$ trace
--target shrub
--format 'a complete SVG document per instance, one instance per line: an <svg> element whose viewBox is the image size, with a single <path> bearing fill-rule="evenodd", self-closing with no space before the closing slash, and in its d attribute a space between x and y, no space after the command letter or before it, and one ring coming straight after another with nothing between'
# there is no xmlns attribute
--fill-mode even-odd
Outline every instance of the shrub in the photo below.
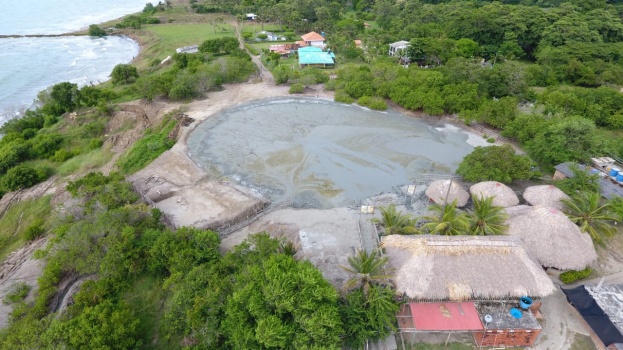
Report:
<svg viewBox="0 0 623 350"><path fill-rule="evenodd" d="M89 28L88 32L89 36L93 36L100 37L106 36L106 32L100 27L97 25L90 25Z"/></svg>
<svg viewBox="0 0 623 350"><path fill-rule="evenodd" d="M337 87L337 83L336 79L331 79L327 81L324 86L325 90L331 91L335 91Z"/></svg>
<svg viewBox="0 0 623 350"><path fill-rule="evenodd" d="M257 37L258 39L263 40L267 39L268 38L267 34L261 33L262 34L258 34Z"/></svg>
<svg viewBox="0 0 623 350"><path fill-rule="evenodd" d="M29 292L31 288L30 286L23 282L19 282L12 285L9 291L3 300L3 304L7 305L16 303L21 301L25 299Z"/></svg>
<svg viewBox="0 0 623 350"><path fill-rule="evenodd" d="M301 93L304 91L305 87L300 83L295 83L290 86L289 93L293 94L294 93Z"/></svg>
<svg viewBox="0 0 623 350"><path fill-rule="evenodd" d="M378 97L376 97L362 96L358 101L359 105L367 107L371 109L378 110L386 110L387 106L386 102L382 99Z"/></svg>
<svg viewBox="0 0 623 350"><path fill-rule="evenodd" d="M254 47L247 43L244 44L244 45L247 50L253 55L259 55L259 53Z"/></svg>
<svg viewBox="0 0 623 350"><path fill-rule="evenodd" d="M72 152L65 149L60 149L55 152L52 156L48 158L51 161L60 163L72 158L75 154Z"/></svg>
<svg viewBox="0 0 623 350"><path fill-rule="evenodd" d="M476 147L472 153L468 154L459 165L456 173L462 176L467 181L473 182L486 181L497 181L505 183L509 183L515 180L521 180L530 179L533 175L532 168L534 164L528 156L515 154L515 150L509 144L501 146L488 146L484 147L480 146Z"/></svg>
<svg viewBox="0 0 623 350"><path fill-rule="evenodd" d="M495 138L491 137L489 137L485 140L489 143L495 143L496 139L495 141Z"/></svg>
<svg viewBox="0 0 623 350"><path fill-rule="evenodd" d="M131 174L141 169L174 145L177 140L168 137L170 131L177 125L177 121L173 119L165 119L159 127L159 130L148 130L143 138L137 141L125 154L121 156L117 163L122 174Z"/></svg>
<svg viewBox="0 0 623 350"><path fill-rule="evenodd" d="M37 218L30 226L28 226L24 232L24 237L25 239L30 241L35 239L42 235L45 231L44 226L44 222L41 218Z"/></svg>
<svg viewBox="0 0 623 350"><path fill-rule="evenodd" d="M343 103L350 104L354 102L354 99L348 94L342 90L339 90L335 92L334 99L335 102L339 102Z"/></svg>
<svg viewBox="0 0 623 350"><path fill-rule="evenodd" d="M138 78L138 73L137 68L128 64L117 64L114 68L111 74L112 82L115 85L121 83L127 84L134 81Z"/></svg>
<svg viewBox="0 0 623 350"><path fill-rule="evenodd" d="M287 83L290 78L291 73L291 69L286 66L282 65L279 66L273 70L273 76L275 80L275 84L278 85L282 84Z"/></svg>
<svg viewBox="0 0 623 350"><path fill-rule="evenodd" d="M588 277L592 272L593 271L589 268L585 268L587 269L576 271L578 270L572 270L561 273L559 277L561 281L565 284L569 284L574 282Z"/></svg>
<svg viewBox="0 0 623 350"><path fill-rule="evenodd" d="M40 171L31 166L23 164L21 164L8 170L6 174L2 179L2 184L4 188L10 191L13 191L30 187L46 179L50 175L45 171Z"/></svg>

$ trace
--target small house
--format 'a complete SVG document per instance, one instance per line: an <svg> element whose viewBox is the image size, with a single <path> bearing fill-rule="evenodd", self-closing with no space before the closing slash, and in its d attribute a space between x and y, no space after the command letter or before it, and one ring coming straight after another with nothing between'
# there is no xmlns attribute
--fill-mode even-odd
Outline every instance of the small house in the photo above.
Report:
<svg viewBox="0 0 623 350"><path fill-rule="evenodd" d="M276 34L272 32L266 31L262 31L258 33L258 35L263 34L264 34L267 36L265 40L264 38L263 40L268 41L285 41L287 38L283 35ZM256 38L257 41L262 41L262 39Z"/></svg>
<svg viewBox="0 0 623 350"><path fill-rule="evenodd" d="M255 21L257 19L257 15L256 15L252 13L247 13L246 16L246 20L251 21Z"/></svg>
<svg viewBox="0 0 623 350"><path fill-rule="evenodd" d="M176 53L197 53L199 52L198 45L190 45L192 46L187 46L179 48L176 49Z"/></svg>
<svg viewBox="0 0 623 350"><path fill-rule="evenodd" d="M326 68L333 67L335 63L335 55L332 51L324 52L318 47L309 46L307 47L303 47L298 49L299 62L299 66L302 68L310 66L313 67Z"/></svg>
<svg viewBox="0 0 623 350"><path fill-rule="evenodd" d="M290 43L288 44L284 44L270 45L269 50L270 52L274 52L279 54L282 58L286 58L295 53L300 47L298 44L294 43Z"/></svg>
<svg viewBox="0 0 623 350"><path fill-rule="evenodd" d="M312 31L312 32L305 34L301 36L302 40L303 41L309 46L324 48L325 46L325 39L323 35L317 33Z"/></svg>
<svg viewBox="0 0 623 350"><path fill-rule="evenodd" d="M381 246L385 249L390 267L394 268L393 281L398 292L406 302L397 315L400 337L414 340L423 333L466 334L472 335L478 346L531 346L542 331L537 319L542 298L553 293L555 288L551 280L536 261L522 247L518 238L503 236L434 236L428 235L416 236L390 235L383 238ZM519 307L527 295L531 304Z"/></svg>
<svg viewBox="0 0 623 350"><path fill-rule="evenodd" d="M404 56L404 50L406 50L406 48L410 46L410 42L402 40L404 41L400 41L389 44L389 56Z"/></svg>

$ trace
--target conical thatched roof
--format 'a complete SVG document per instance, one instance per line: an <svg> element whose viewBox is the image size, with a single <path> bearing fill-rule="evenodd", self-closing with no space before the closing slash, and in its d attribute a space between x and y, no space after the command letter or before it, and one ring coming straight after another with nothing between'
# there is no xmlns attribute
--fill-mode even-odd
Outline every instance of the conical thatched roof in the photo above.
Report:
<svg viewBox="0 0 623 350"><path fill-rule="evenodd" d="M447 203L451 203L456 200L458 207L462 207L466 205L469 198L468 192L463 189L460 184L454 181L450 184L451 180L436 180L431 183L426 190L425 193L431 200L438 204L444 204L447 194ZM449 194L447 193L449 188Z"/></svg>
<svg viewBox="0 0 623 350"><path fill-rule="evenodd" d="M478 183L470 187L470 193L475 197L493 197L493 205L501 207L509 207L519 205L519 199L511 188L497 181L487 181Z"/></svg>
<svg viewBox="0 0 623 350"><path fill-rule="evenodd" d="M503 236L432 236L428 235L416 236L391 235L383 237L383 245L389 258L389 264L395 269L394 280L398 293L405 293L409 298L419 300L459 300L482 299L502 299L519 297L525 295L536 297L545 297L555 290L553 283L534 259L522 248L519 240L513 237Z"/></svg>
<svg viewBox="0 0 623 350"><path fill-rule="evenodd" d="M597 256L593 243L589 235L583 232L558 209L536 206L522 214L510 217L506 222L509 226L508 235L520 237L525 248L545 267L552 267L565 270L567 269L580 270L585 268L596 260Z"/></svg>
<svg viewBox="0 0 623 350"><path fill-rule="evenodd" d="M531 186L526 188L523 194L524 199L530 204L534 206L541 205L539 206L555 208L561 210L565 209L563 205L560 201L562 199L570 199L566 194L556 187L552 185L539 185L537 186Z"/></svg>

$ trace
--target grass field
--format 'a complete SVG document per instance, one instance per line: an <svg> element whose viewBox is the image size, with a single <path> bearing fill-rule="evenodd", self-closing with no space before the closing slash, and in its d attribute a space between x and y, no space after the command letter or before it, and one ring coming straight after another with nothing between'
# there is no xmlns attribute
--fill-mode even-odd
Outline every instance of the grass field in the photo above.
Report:
<svg viewBox="0 0 623 350"><path fill-rule="evenodd" d="M287 31L285 26L274 24L262 24L255 22L243 21L245 22L241 22L241 32L245 32L257 33L261 31L277 32L282 31Z"/></svg>
<svg viewBox="0 0 623 350"><path fill-rule="evenodd" d="M142 27L141 31L133 34L141 43L143 48L135 64L140 69L148 68L154 59L162 60L168 56L174 54L176 48L192 45L199 45L206 40L229 36L235 37L235 30L233 26L226 23L220 23L215 26L208 23L186 23L182 24L152 25Z"/></svg>

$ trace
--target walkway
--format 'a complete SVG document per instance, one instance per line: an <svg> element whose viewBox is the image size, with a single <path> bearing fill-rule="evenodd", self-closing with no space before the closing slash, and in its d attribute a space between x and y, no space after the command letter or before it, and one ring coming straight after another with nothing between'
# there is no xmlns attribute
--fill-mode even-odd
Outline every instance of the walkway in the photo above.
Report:
<svg viewBox="0 0 623 350"><path fill-rule="evenodd" d="M258 72L259 74L260 80L266 84L274 85L274 78L271 72L267 70L262 61L260 55L253 55L245 49L244 41L241 35L240 26L237 20L232 23L234 25L239 43L240 48L247 51L251 57L253 61L258 68Z"/></svg>

